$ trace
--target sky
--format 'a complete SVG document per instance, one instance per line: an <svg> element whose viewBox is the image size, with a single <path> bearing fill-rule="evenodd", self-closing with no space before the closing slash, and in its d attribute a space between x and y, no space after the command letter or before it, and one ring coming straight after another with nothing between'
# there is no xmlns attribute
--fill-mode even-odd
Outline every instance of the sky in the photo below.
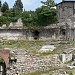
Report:
<svg viewBox="0 0 75 75"><path fill-rule="evenodd" d="M27 11L32 10L33 11L34 10L42 5L41 2L42 1L48 1L46 0L21 0L23 4L25 10L29 10ZM5 0L1 0L3 4L5 1L8 3L8 4L10 8L12 8L16 0ZM63 0L53 0L57 3L58 3L62 1Z"/></svg>

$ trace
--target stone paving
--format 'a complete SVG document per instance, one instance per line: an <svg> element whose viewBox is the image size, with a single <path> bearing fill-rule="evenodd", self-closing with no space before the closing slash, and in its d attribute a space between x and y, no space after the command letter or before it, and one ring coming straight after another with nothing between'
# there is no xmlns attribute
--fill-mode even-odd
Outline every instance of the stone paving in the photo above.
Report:
<svg viewBox="0 0 75 75"><path fill-rule="evenodd" d="M16 58L17 60L16 64L14 61L12 65L11 63L10 69L8 72L7 70L8 74L6 75L21 75L22 73L26 73L33 72L39 70L45 70L50 69L56 67L63 67L63 66L59 59L58 60L58 55L57 54L51 55L46 56L38 57L31 53L25 50L19 49L15 49L17 50L11 50L11 53L15 56L15 60ZM13 52L12 53L12 51L13 51ZM10 72L10 73L9 74L9 72Z"/></svg>

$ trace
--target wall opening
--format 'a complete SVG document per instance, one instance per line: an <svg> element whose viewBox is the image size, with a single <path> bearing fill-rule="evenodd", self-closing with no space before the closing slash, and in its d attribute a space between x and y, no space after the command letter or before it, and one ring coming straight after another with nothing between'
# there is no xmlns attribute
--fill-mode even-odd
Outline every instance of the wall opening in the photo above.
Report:
<svg viewBox="0 0 75 75"><path fill-rule="evenodd" d="M34 30L33 32L33 36L34 40L38 40L39 38L39 31L38 30Z"/></svg>
<svg viewBox="0 0 75 75"><path fill-rule="evenodd" d="M64 35L65 37L66 34L65 29L62 29L61 31L63 36Z"/></svg>

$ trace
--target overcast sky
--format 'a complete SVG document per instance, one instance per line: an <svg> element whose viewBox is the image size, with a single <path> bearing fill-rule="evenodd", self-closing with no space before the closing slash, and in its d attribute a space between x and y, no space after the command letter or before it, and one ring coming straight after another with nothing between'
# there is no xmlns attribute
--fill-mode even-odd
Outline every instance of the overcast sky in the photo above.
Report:
<svg viewBox="0 0 75 75"><path fill-rule="evenodd" d="M23 4L25 10L34 10L42 5L40 1L47 1L45 0L21 0ZM15 4L13 3L17 0L1 0L2 2L2 3L6 1L8 4L10 8ZM57 3L61 2L61 0L55 0L56 4Z"/></svg>

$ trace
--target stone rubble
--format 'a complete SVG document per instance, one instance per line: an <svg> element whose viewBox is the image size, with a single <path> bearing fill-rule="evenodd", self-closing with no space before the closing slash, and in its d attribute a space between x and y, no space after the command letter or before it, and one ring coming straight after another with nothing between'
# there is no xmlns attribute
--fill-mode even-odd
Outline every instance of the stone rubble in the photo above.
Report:
<svg viewBox="0 0 75 75"><path fill-rule="evenodd" d="M26 73L24 74L32 72L39 70L45 70L50 69L56 67L63 67L63 66L59 59L58 60L58 55L57 54L51 55L46 56L38 57L31 53L25 50L19 49L15 49L17 50L11 50L11 54L12 52L15 57L16 60L17 58L17 62L15 63L14 61L11 65L10 63L10 67L9 72L7 69L7 73L8 72L10 73L6 75L21 75L23 72L23 74Z"/></svg>

